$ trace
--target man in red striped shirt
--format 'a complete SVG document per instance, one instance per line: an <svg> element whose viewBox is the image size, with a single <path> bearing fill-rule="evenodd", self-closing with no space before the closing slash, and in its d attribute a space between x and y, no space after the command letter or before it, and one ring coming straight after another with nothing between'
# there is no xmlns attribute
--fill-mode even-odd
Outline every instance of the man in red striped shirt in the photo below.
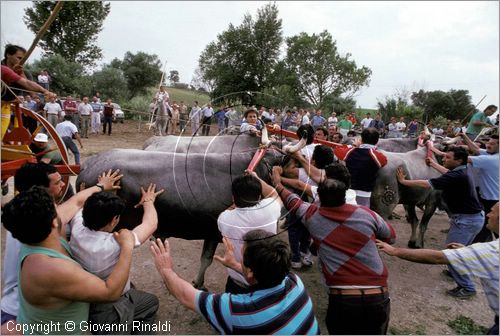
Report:
<svg viewBox="0 0 500 336"><path fill-rule="evenodd" d="M392 244L395 240L395 230L373 211L363 206L346 204L345 197L347 186L341 181L328 179L318 185L320 205L304 202L298 196L285 189L273 175L273 182L287 209L301 219L313 238L313 243L317 249L324 282L329 288L329 303L326 319L329 334L386 334L390 312L390 302L387 285L388 271L379 255L375 242L379 239Z"/></svg>

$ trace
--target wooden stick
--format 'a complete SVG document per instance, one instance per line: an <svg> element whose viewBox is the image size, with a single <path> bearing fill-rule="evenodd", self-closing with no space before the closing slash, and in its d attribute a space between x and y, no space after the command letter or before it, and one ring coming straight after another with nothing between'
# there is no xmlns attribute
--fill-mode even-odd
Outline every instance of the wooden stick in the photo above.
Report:
<svg viewBox="0 0 500 336"><path fill-rule="evenodd" d="M468 118L470 114L474 112L479 104L486 98L486 96L485 94L482 98L469 113L465 116L461 122L461 126L462 125L464 121Z"/></svg>
<svg viewBox="0 0 500 336"><path fill-rule="evenodd" d="M23 65L29 57L37 45L40 39L41 39L57 16L63 4L63 1L58 1L51 14L39 31L36 36L30 47L21 60L19 64Z"/></svg>

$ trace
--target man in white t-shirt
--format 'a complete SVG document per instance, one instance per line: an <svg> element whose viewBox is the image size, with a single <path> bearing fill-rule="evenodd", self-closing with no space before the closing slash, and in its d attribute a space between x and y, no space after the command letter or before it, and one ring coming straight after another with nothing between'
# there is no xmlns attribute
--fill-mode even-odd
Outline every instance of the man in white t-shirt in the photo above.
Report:
<svg viewBox="0 0 500 336"><path fill-rule="evenodd" d="M72 116L70 115L64 115L64 121L56 125L56 132L59 134L65 145L74 155L75 159L75 164L80 165L80 153L77 146L73 141L73 136L79 143L82 150L83 146L77 127L71 122Z"/></svg>
<svg viewBox="0 0 500 336"><path fill-rule="evenodd" d="M107 192L98 192L88 198L83 207L83 211L79 213L71 223L71 238L69 244L74 259L87 271L104 280L108 278L115 267L121 254L121 248L113 234L119 222L121 213L125 210L125 203L115 194ZM109 303L94 303L90 305L89 320L94 324L106 325L115 324L127 324L127 330L132 330L132 326L139 322L149 327L156 322L156 315L159 305L158 299L155 295L130 287L130 275L121 296L117 301ZM142 206L144 210L142 222L132 230L136 248L148 240L157 229L158 219L154 204L155 198L165 190L156 191L156 184L150 184L146 192L141 186L142 197L136 207Z"/></svg>
<svg viewBox="0 0 500 336"><path fill-rule="evenodd" d="M57 124L61 118L62 109L60 105L55 101L56 97L53 95L49 97L49 102L46 103L43 109L46 114L48 122L55 128Z"/></svg>
<svg viewBox="0 0 500 336"><path fill-rule="evenodd" d="M238 176L232 183L232 191L234 203L234 208L231 208L221 213L218 218L218 227L223 237L229 239L233 245L235 257L238 262L242 262L241 248L243 244L243 236L248 232L256 229L260 229L275 234L277 233L277 224L282 207L282 203L275 189L271 187L258 178L254 172L249 175ZM228 277L225 290L226 293L239 294L250 293L250 285L242 275L229 268L228 269Z"/></svg>
<svg viewBox="0 0 500 336"><path fill-rule="evenodd" d="M366 113L366 117L362 120L361 119L361 123L362 129L368 128L373 119L372 117L371 119L371 115L370 113Z"/></svg>
<svg viewBox="0 0 500 336"><path fill-rule="evenodd" d="M397 135L398 138L401 138L406 129L406 125L404 121L404 117L400 117L400 118L399 122L396 123L396 127Z"/></svg>

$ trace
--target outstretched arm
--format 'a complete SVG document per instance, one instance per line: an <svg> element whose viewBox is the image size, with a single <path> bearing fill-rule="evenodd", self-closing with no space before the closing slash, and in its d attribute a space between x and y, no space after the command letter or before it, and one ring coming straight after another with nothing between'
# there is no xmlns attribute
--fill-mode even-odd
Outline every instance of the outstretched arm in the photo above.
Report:
<svg viewBox="0 0 500 336"><path fill-rule="evenodd" d="M403 185L410 187L414 187L431 188L431 186L428 180L407 180L402 168L403 167L399 167L396 172L398 181L400 183Z"/></svg>
<svg viewBox="0 0 500 336"><path fill-rule="evenodd" d="M395 256L399 258L414 262L422 263L427 264L449 264L448 260L445 255L442 251L427 249L416 249L400 248L394 247L382 241L377 239L376 242L378 249L391 256Z"/></svg>
<svg viewBox="0 0 500 336"><path fill-rule="evenodd" d="M158 222L158 218L156 209L154 205L155 200L158 195L164 192L164 188L156 193L156 184L150 184L146 192L141 186L142 197L140 201L135 207L143 206L144 212L143 216L142 223L133 229L133 232L136 234L139 241L142 244L156 231Z"/></svg>
<svg viewBox="0 0 500 336"><path fill-rule="evenodd" d="M170 248L167 238L164 243L158 238L156 242L152 242L151 250L154 259L155 265L163 280L165 285L169 291L181 304L194 311L196 310L196 297L199 291L193 287L190 283L179 277L173 270L172 259L170 252Z"/></svg>

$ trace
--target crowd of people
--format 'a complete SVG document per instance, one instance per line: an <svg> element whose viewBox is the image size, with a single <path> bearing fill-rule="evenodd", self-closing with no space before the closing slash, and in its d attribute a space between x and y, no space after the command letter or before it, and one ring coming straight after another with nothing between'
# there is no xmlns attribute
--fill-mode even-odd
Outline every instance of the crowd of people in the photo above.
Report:
<svg viewBox="0 0 500 336"><path fill-rule="evenodd" d="M239 132L258 137L266 123L273 123L308 138L309 145L288 156L281 166L272 167L268 182L249 170L234 179L231 186L233 204L219 215L217 222L224 244L224 255L214 258L228 269L224 293L213 293L196 289L174 271L171 249L167 239L151 242L151 252L156 268L169 292L183 305L201 315L217 332L227 334L320 334L386 334L391 314L388 281L390 275L379 252L416 262L446 264L457 286L446 293L458 299L470 299L477 293L472 276L480 278L495 319L489 334L498 334L499 264L499 136L491 135L482 150L475 141L482 129L493 123L488 117L497 109L492 105L474 114L466 130L457 131L464 143L437 153L443 156L443 164L428 158L426 163L442 175L428 180L410 180L400 168L397 173L397 182L409 188L432 188L440 191L451 222L444 251L403 249L391 246L397 239L395 229L369 206L378 171L387 164L387 157L376 146L387 129L379 113L372 120L369 114L358 123L355 112L346 114L339 120L334 112L326 119L320 110L250 108L241 113L227 106L215 111L209 103L202 108L195 102L189 113L186 105L173 103L163 87L150 105L156 115L155 126L159 134L183 131L190 120L193 135L209 135L212 120L217 120L218 133ZM102 172L95 186L82 186L80 192L61 204L55 204L65 185L48 156L36 163L29 163L17 170L14 182L18 193L2 209L2 222L7 231L4 259L1 311L2 333L43 333L146 334L165 331L156 322L160 298L136 288L130 281L133 248L146 243L156 230L159 222L154 200L164 192L153 184L141 189L135 207L143 209L143 217L132 230L116 230L127 205L114 192L119 189L122 176L119 171ZM79 103L67 96L61 106L47 89L35 83L31 89L46 94L49 98L43 109L68 148L76 147L72 139L80 140L100 129L93 124L95 109L103 110L106 125L111 135L112 102L101 105L95 96L90 103L87 96ZM300 270L314 265L316 255L328 302L325 321L328 330L321 331L307 286L300 278ZM387 128L392 138L413 130L413 124L394 118ZM329 146L312 143L313 138L352 144L335 151ZM285 211L288 242L279 239L279 221ZM32 150L43 150L47 144L46 134L38 133ZM7 70L10 82L29 86L19 74ZM23 104L33 105L36 98L25 97ZM360 140L352 127L359 124Z"/></svg>

